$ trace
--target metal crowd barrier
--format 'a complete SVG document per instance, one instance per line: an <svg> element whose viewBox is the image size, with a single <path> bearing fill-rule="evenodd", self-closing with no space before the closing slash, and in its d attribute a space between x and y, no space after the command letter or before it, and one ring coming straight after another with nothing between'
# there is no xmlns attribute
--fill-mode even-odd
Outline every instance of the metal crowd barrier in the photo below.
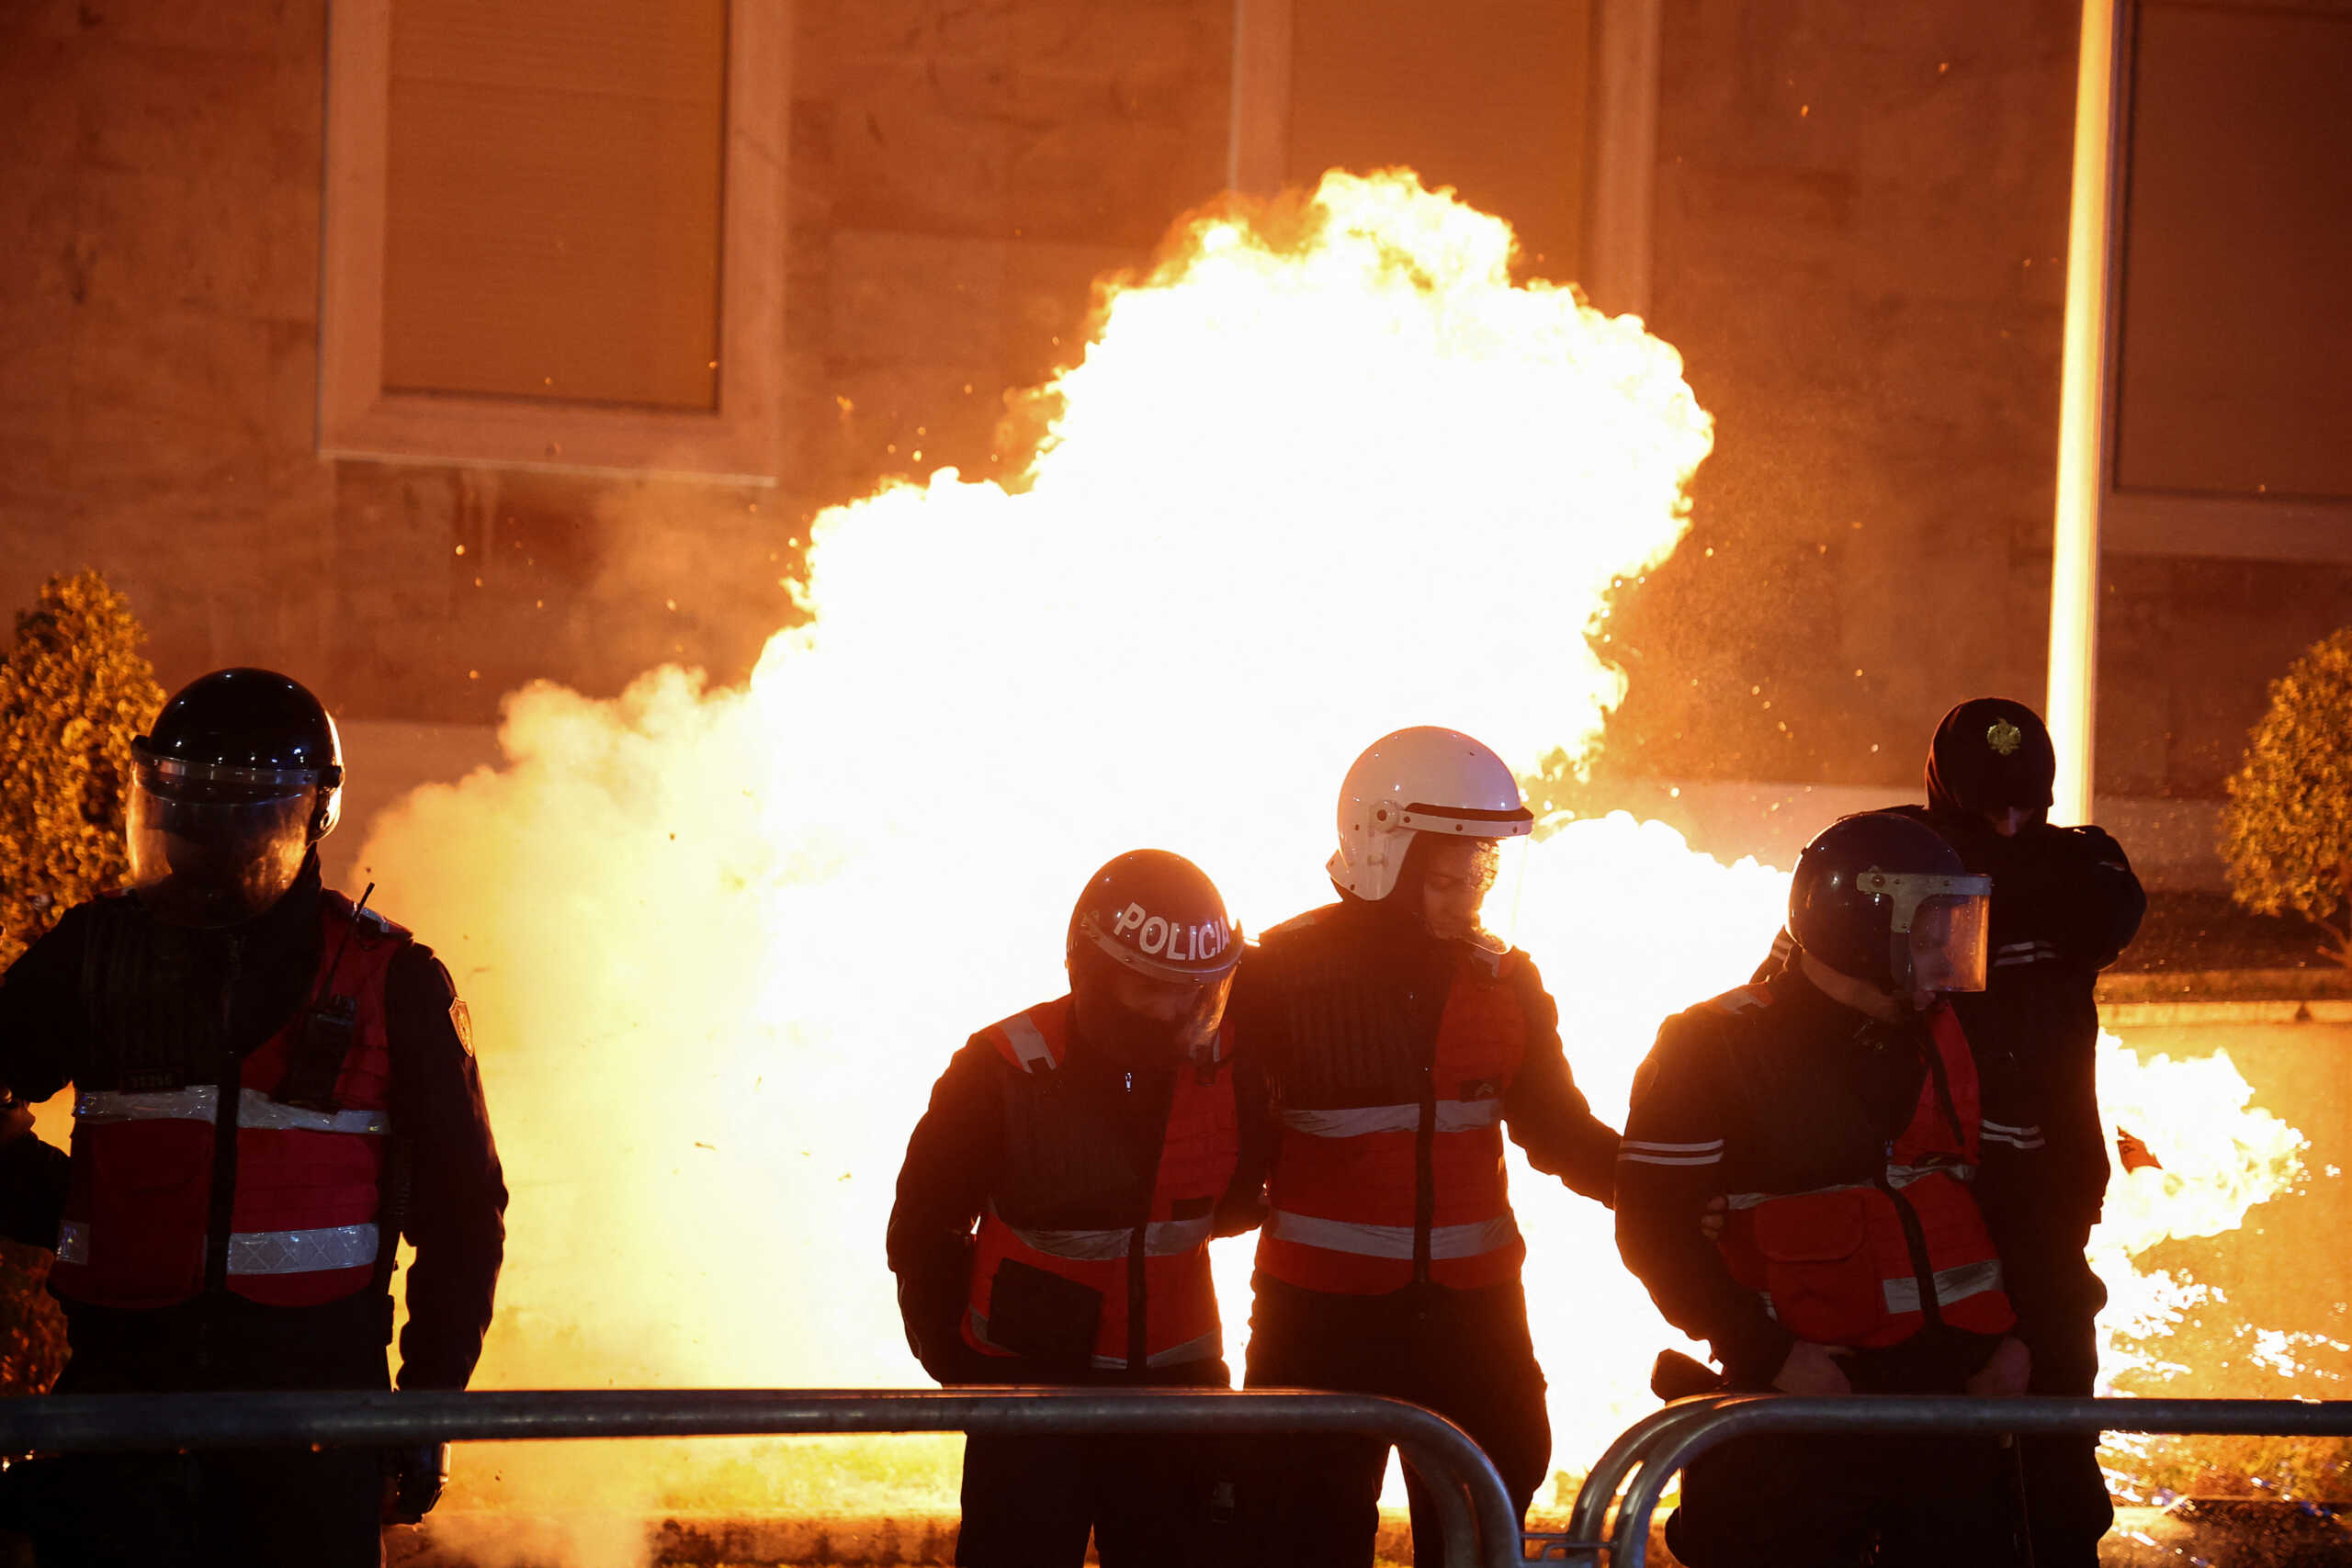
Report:
<svg viewBox="0 0 2352 1568"><path fill-rule="evenodd" d="M1669 1480L1706 1450L1735 1438L1769 1434L1947 1436L2126 1432L2177 1435L2352 1436L2352 1401L2173 1400L1870 1395L1815 1399L1752 1393L1676 1401L1622 1434L1589 1475L1573 1506L1568 1529L1563 1536L1529 1538L1540 1554L1594 1563L1606 1552L1610 1568L1644 1568L1653 1517ZM1610 1529L1609 1506L1624 1491Z"/></svg>
<svg viewBox="0 0 2352 1568"><path fill-rule="evenodd" d="M1384 1397L1301 1392L995 1388L935 1391L786 1390L284 1393L45 1396L0 1401L0 1452L145 1451L286 1446L385 1446L447 1441L960 1431L995 1436L1351 1434L1391 1441L1429 1486L1440 1510L1447 1568L1502 1568L1521 1562L1517 1515L1491 1460L1457 1427L1424 1407Z"/></svg>

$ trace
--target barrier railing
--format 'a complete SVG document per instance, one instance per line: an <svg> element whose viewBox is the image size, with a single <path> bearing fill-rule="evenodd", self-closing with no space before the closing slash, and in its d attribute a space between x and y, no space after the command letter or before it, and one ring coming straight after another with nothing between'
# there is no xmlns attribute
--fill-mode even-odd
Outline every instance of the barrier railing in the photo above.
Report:
<svg viewBox="0 0 2352 1568"><path fill-rule="evenodd" d="M1620 1437L1589 1475L1574 1505L1566 1534L1530 1540L1544 1554L1592 1563L1608 1553L1608 1568L1644 1568L1653 1517L1669 1481L1702 1453L1731 1438L1766 1434L1983 1436L2121 1432L2177 1435L2352 1436L2352 1402L2052 1398L1868 1395L1839 1398L1803 1398L1773 1394L1733 1394L1679 1401L1648 1416ZM1609 1529L1610 1505L1624 1492Z"/></svg>
<svg viewBox="0 0 2352 1568"><path fill-rule="evenodd" d="M1521 1562L1517 1515L1492 1461L1458 1427L1421 1406L1380 1397L1283 1391L959 1388L941 1391L781 1390L190 1393L45 1396L0 1401L0 1452L141 1451L287 1446L384 1446L446 1441L963 1431L999 1436L1354 1434L1391 1441L1429 1486L1439 1511L1447 1568L1500 1568Z"/></svg>

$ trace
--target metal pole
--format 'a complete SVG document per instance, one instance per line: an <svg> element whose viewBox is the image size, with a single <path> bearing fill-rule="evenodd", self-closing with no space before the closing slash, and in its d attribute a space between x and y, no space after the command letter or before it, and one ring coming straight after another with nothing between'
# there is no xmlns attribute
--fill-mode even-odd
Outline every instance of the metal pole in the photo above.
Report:
<svg viewBox="0 0 2352 1568"><path fill-rule="evenodd" d="M2297 1436L2352 1436L2352 1401L2157 1400L2092 1398L1863 1395L1835 1398L1772 1396L1693 1408L1666 1429L1653 1432L1644 1461L1618 1509L1608 1546L1611 1568L1644 1568L1651 1520L1669 1480L1705 1451L1731 1438L1768 1434L1919 1435L1996 1436L2009 1434L2131 1432Z"/></svg>
<svg viewBox="0 0 2352 1568"><path fill-rule="evenodd" d="M2117 235L2120 112L2126 53L2117 8L2130 0L2083 0L2064 325L2046 716L2057 755L2052 819L2070 825L2092 820L2101 507L2108 484L2110 290Z"/></svg>
<svg viewBox="0 0 2352 1568"><path fill-rule="evenodd" d="M1286 176L1294 25L1294 0L1234 0L1227 187L1233 192L1270 197L1281 190Z"/></svg>
<svg viewBox="0 0 2352 1568"><path fill-rule="evenodd" d="M0 1401L0 1453L325 1446L372 1447L428 1441L952 1431L1001 1435L1216 1435L1303 1432L1362 1434L1394 1442L1440 1497L1449 1568L1509 1568L1520 1562L1519 1519L1494 1463L1457 1426L1421 1406L1377 1396L1297 1392L973 1387L934 1391L787 1390L256 1393L40 1396Z"/></svg>

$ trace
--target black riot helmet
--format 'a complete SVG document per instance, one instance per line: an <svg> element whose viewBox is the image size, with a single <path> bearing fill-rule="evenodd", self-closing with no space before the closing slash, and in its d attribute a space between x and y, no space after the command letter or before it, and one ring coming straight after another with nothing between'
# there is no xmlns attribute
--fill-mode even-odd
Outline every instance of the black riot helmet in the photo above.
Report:
<svg viewBox="0 0 2352 1568"><path fill-rule="evenodd" d="M333 829L339 811L343 771L338 732L322 704L299 682L273 671L241 667L216 671L189 683L166 703L150 733L133 741L134 774L128 816L130 886L156 916L182 926L216 927L236 924L267 910L292 886L310 847Z"/></svg>
<svg viewBox="0 0 2352 1568"><path fill-rule="evenodd" d="M1790 891L1789 931L1800 949L1840 974L1894 993L1984 989L1990 878L1969 874L1957 852L1928 825L1900 814L1872 811L1842 818L1818 835L1802 851Z"/></svg>
<svg viewBox="0 0 2352 1568"><path fill-rule="evenodd" d="M1187 859L1166 851L1140 850L1117 856L1091 876L1071 914L1066 949L1079 1036L1088 1043L1134 1065L1167 1065L1182 1057L1204 1063L1213 1059L1234 972L1243 951L1242 932L1212 881Z"/></svg>

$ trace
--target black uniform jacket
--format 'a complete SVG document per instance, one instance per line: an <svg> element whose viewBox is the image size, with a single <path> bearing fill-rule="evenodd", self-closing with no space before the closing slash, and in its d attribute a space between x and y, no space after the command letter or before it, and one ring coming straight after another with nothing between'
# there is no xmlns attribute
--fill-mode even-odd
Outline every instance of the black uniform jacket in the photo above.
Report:
<svg viewBox="0 0 2352 1568"><path fill-rule="evenodd" d="M308 1004L321 958L320 878L314 855L287 895L256 919L221 931L189 931L150 919L132 908L84 905L69 911L0 978L0 1085L35 1103L82 1079L104 1052L85 991L85 958L96 920L111 917L136 920L138 961L110 976L104 1014L140 1032L140 1049L172 1041L186 1053L192 1082L219 1081L220 1061L252 1054ZM503 1252L505 1190L472 1050L449 975L427 946L412 942L394 960L387 980L391 1121L410 1185L402 1231L416 1249L407 1271L408 1321L401 1337L401 1388L463 1389L480 1356ZM309 1307L266 1306L219 1292L165 1309L121 1309L65 1301L74 1386L82 1392L210 1387L381 1386L390 1299L365 1290L351 1299ZM68 1156L28 1134L0 1148L0 1234L40 1247L55 1247L67 1183Z"/></svg>
<svg viewBox="0 0 2352 1568"><path fill-rule="evenodd" d="M1529 955L1515 949L1497 959L1462 942L1433 938L1418 921L1384 904L1348 899L1269 931L1239 967L1231 1010L1238 1042L1265 1075L1275 1112L1286 1102L1320 1109L1409 1104L1430 1099L1439 1029L1455 976L1465 958L1491 964L1515 992L1527 1029L1523 1056L1503 1096L1504 1126L1535 1168L1606 1204L1616 1180L1617 1133L1593 1113L1574 1081L1558 1031L1558 1010ZM1419 1207L1425 1225L1432 1202L1425 1163Z"/></svg>
<svg viewBox="0 0 2352 1568"><path fill-rule="evenodd" d="M1958 852L1970 872L1992 877L1987 987L1983 993L1956 993L1951 1000L1988 1076L2041 1127L2048 1144L2048 1196L2058 1224L2083 1238L2098 1222L2110 1169L2094 1077L2098 1020L2094 993L2098 972L2112 964L2137 933L2147 899L2120 844L2099 828L2026 825L2014 836L2000 835L1979 815L1952 807L1908 805L1886 808L1928 824ZM1758 976L1783 966L1792 945L1783 931Z"/></svg>
<svg viewBox="0 0 2352 1568"><path fill-rule="evenodd" d="M1617 1235L1620 1252L1669 1323L1692 1337L1710 1341L1736 1387L1768 1387L1794 1340L1738 1281L1699 1224L1709 1201L1733 1193L1796 1193L1833 1185L1868 1182L1883 1171L1886 1149L1908 1123L1918 1103L1935 1046L1924 1021L1883 1023L1830 998L1793 966L1751 987L1736 1010L1707 1002L1667 1020L1634 1085L1618 1182ZM2004 1264L2021 1338L2032 1347L2044 1306L2030 1281L2049 1280L2050 1225L2035 1193L2045 1163L2039 1133L1992 1084L1982 1084L1982 1150L1973 1192ZM1972 1371L1992 1348L1988 1341L1949 1347Z"/></svg>
<svg viewBox="0 0 2352 1568"><path fill-rule="evenodd" d="M1126 1228L1148 1217L1179 1073L1194 1066L1119 1062L1084 1041L1073 1019L1066 1060L1050 1073L1030 1074L1008 1062L986 1034L976 1034L953 1055L908 1144L888 1229L887 1247L910 1347L929 1373L940 1382L1068 1382L1068 1374L977 1353L966 1346L960 1330L970 1296L973 1235L979 1219L994 1201L1019 1224L1056 1229ZM1261 1217L1268 1137L1263 1089L1246 1057L1238 1055L1220 1070L1233 1072L1241 1145L1236 1172L1215 1213L1214 1234L1232 1235L1254 1227Z"/></svg>

